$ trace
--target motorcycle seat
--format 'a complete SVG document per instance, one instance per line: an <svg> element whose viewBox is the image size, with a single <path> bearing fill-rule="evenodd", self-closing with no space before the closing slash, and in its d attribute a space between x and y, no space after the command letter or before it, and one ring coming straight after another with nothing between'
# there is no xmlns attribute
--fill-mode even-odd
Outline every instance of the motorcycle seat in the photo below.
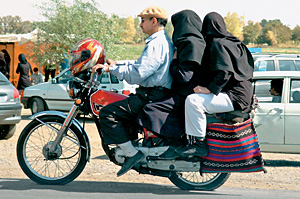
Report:
<svg viewBox="0 0 300 199"><path fill-rule="evenodd" d="M234 110L234 111L222 113L211 114L207 114L207 123L219 123L234 124L241 123L249 119L250 118L250 114L248 113L242 113L242 111L240 110Z"/></svg>

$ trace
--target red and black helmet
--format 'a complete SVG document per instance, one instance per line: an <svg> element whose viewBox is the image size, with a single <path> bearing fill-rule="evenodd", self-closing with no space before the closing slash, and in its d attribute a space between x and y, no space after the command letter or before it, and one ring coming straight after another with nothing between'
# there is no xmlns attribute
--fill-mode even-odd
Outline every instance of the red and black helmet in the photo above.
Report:
<svg viewBox="0 0 300 199"><path fill-rule="evenodd" d="M78 42L74 45L70 54L69 61L69 65L71 73L74 75L83 71L97 64L104 64L105 60L105 52L104 48L100 42L96 40L92 39L85 39Z"/></svg>

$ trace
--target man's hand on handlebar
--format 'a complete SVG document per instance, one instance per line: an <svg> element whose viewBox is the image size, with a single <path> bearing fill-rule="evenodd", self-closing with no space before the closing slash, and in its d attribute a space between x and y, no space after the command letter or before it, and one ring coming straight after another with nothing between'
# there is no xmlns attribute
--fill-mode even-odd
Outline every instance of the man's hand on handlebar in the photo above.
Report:
<svg viewBox="0 0 300 199"><path fill-rule="evenodd" d="M100 74L104 71L102 71L104 68L105 72L109 72L109 65L98 64L94 66L93 65L92 70L93 75L96 71L99 75Z"/></svg>
<svg viewBox="0 0 300 199"><path fill-rule="evenodd" d="M92 67L92 71L93 75L97 70L98 74L100 74L104 71L102 70L105 70L105 72L109 72L109 66L112 65L116 65L116 61L115 61L111 59L107 59L106 63L108 63L104 65L102 64L98 64Z"/></svg>

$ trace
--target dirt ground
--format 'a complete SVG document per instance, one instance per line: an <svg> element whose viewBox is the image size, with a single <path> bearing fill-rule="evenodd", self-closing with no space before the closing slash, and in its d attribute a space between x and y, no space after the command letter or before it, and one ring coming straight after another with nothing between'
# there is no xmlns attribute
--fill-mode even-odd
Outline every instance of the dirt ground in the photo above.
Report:
<svg viewBox="0 0 300 199"><path fill-rule="evenodd" d="M295 190L300 191L300 154L286 154L262 153L267 173L260 172L258 173L233 173L223 187L247 188L266 189L289 190ZM123 182L157 183L158 184L172 184L167 178L158 177L147 175L141 175L134 171L130 171L126 174L120 177L116 177L116 173L120 168L109 161L106 157L100 145L100 139L94 123L89 121L85 127L90 139L91 145L91 159L80 176L75 180L82 181L100 181ZM22 114L22 121L17 126L17 130L14 136L8 140L2 140L0 146L0 163L1 167L0 172L0 178L7 178L28 179L19 166L16 155L16 143L21 132L26 125L30 121L28 118L32 113L28 110L23 109Z"/></svg>

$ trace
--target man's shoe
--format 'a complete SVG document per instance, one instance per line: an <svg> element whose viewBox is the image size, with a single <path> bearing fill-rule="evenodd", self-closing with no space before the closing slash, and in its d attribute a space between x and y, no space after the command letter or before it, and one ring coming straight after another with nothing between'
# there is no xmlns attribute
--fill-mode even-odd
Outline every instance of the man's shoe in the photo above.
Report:
<svg viewBox="0 0 300 199"><path fill-rule="evenodd" d="M198 141L195 143L191 145L189 145L185 147L180 147L175 149L175 152L179 154L180 156L185 157L191 157L195 156L202 157L207 155L208 153L208 147L206 141L206 140L204 141Z"/></svg>
<svg viewBox="0 0 300 199"><path fill-rule="evenodd" d="M134 156L130 157L125 157L125 161L122 166L122 167L117 173L117 177L118 177L124 174L130 170L135 164L139 162L145 158L145 155L140 151L138 151Z"/></svg>
<svg viewBox="0 0 300 199"><path fill-rule="evenodd" d="M176 148L172 146L170 146L164 153L157 157L160 159L169 159L167 160L171 159L174 159L179 157L181 156L177 153L176 152L175 150Z"/></svg>

